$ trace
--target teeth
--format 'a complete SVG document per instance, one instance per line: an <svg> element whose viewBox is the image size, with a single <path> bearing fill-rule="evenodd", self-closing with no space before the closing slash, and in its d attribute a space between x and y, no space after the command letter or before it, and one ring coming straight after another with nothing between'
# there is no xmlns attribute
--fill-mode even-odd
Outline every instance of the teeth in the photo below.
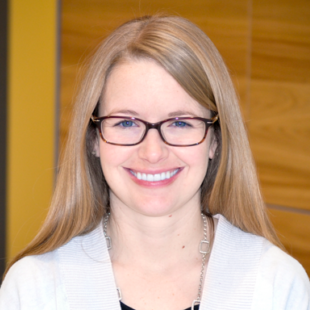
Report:
<svg viewBox="0 0 310 310"><path fill-rule="evenodd" d="M180 170L178 169L174 169L176 170L164 172L156 174L147 174L138 172L130 171L132 174L140 180L148 181L149 182L160 181L171 178L172 177Z"/></svg>
<svg viewBox="0 0 310 310"><path fill-rule="evenodd" d="M161 174L155 174L154 177L154 181L159 181L161 178Z"/></svg>
<svg viewBox="0 0 310 310"><path fill-rule="evenodd" d="M147 174L146 178L147 176L146 180L149 181L154 181L154 175L150 174Z"/></svg>
<svg viewBox="0 0 310 310"><path fill-rule="evenodd" d="M175 175L177 172L176 170L171 173L171 177Z"/></svg>

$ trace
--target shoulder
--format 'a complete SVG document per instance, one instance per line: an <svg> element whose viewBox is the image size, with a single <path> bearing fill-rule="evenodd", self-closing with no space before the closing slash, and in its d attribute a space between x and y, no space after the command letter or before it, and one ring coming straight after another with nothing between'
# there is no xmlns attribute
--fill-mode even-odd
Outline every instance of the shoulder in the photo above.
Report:
<svg viewBox="0 0 310 310"><path fill-rule="evenodd" d="M280 310L289 309L310 310L310 288L309 279L303 267L292 257L262 237L245 232L234 226L222 216L217 216L218 220L213 251L213 258L211 253L209 264L212 263L214 273L213 277L215 280L221 278L221 289L226 284L225 288L226 296L231 293L231 299L245 300L252 301L246 309L259 310L259 309L270 310L275 309ZM233 289L230 283L235 283Z"/></svg>
<svg viewBox="0 0 310 310"><path fill-rule="evenodd" d="M309 279L304 269L298 261L268 241L264 239L258 272L256 287L254 298L255 302L258 306L253 309L269 309L265 303L268 301L273 304L273 309L298 309L302 310L306 309L310 309L310 286Z"/></svg>
<svg viewBox="0 0 310 310"><path fill-rule="evenodd" d="M40 255L27 256L21 259L14 264L9 270L7 277L14 279L19 278L23 278L26 282L31 281L31 278L36 278L38 281L41 277L45 278L48 274L48 270L55 264L55 254L56 256L55 250L51 252Z"/></svg>
<svg viewBox="0 0 310 310"><path fill-rule="evenodd" d="M267 278L282 277L292 278L292 277L296 276L309 284L309 279L304 269L298 261L276 246L263 237L252 234L241 230L233 225L225 219L226 218L218 214L217 218L219 219L218 224L219 229L217 229L216 234L220 234L219 238L222 243L233 243L236 247L234 252L241 256L246 256L254 253L255 257L258 262L258 270L260 274Z"/></svg>
<svg viewBox="0 0 310 310"><path fill-rule="evenodd" d="M265 238L249 233L245 232L240 229L232 224L222 215L219 214L213 217L217 219L217 223L215 233L215 242L222 247L225 248L227 247L234 252L236 257L243 256L248 253L248 254L257 258L260 253L264 243ZM226 251L228 255L232 254L231 251Z"/></svg>
<svg viewBox="0 0 310 310"><path fill-rule="evenodd" d="M65 296L58 269L57 262L57 251L53 251L41 255L27 256L16 262L9 270L2 284L0 292L0 309L28 309L47 309L55 309L55 304L64 305Z"/></svg>
<svg viewBox="0 0 310 310"><path fill-rule="evenodd" d="M304 278L308 281L309 280L303 268L299 262L291 256L286 253L282 250L268 241L268 240L264 239L264 241L261 256L261 270L263 274L267 271L273 271L274 276L277 277L281 276L282 277L291 278L295 276L293 275L298 275Z"/></svg>
<svg viewBox="0 0 310 310"><path fill-rule="evenodd" d="M55 250L44 254L24 257L12 266L6 276L0 290L0 310L14 310L18 309L23 310L34 310L69 309L69 303L75 309L87 309L87 304L91 304L103 291L102 286L105 286L108 281L112 282L113 278L112 269L109 263L109 256L101 227L99 225L96 229L82 236L76 236L67 243ZM104 275L104 282L98 275Z"/></svg>

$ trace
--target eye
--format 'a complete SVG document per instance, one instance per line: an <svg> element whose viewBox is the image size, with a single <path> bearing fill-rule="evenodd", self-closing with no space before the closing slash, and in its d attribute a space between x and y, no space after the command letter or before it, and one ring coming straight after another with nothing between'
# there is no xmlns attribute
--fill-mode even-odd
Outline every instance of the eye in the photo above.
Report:
<svg viewBox="0 0 310 310"><path fill-rule="evenodd" d="M115 124L114 126L124 127L125 128L138 127L136 123L134 121L125 119L126 120L123 120Z"/></svg>
<svg viewBox="0 0 310 310"><path fill-rule="evenodd" d="M190 127L192 126L188 123L184 121L176 121L171 124L172 126L181 128L184 127Z"/></svg>
<svg viewBox="0 0 310 310"><path fill-rule="evenodd" d="M131 121L127 120L123 121L120 123L121 126L126 127L131 127L135 124Z"/></svg>

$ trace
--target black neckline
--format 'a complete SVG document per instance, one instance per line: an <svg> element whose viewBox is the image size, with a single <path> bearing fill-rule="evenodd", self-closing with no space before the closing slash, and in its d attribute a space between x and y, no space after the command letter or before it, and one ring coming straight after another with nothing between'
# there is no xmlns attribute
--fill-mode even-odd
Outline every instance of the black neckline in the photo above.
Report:
<svg viewBox="0 0 310 310"><path fill-rule="evenodd" d="M128 306L121 301L120 300L121 309L124 310L136 310ZM199 305L195 305L194 308L194 310L199 310ZM187 307L189 308L183 309L186 310L191 310L191 307Z"/></svg>

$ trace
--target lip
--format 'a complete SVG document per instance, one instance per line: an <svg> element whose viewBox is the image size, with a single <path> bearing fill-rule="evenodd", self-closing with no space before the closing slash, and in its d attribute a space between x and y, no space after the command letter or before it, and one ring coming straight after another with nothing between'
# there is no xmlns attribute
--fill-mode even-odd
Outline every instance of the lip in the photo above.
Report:
<svg viewBox="0 0 310 310"><path fill-rule="evenodd" d="M138 170L126 168L124 168L128 173L132 180L137 184L141 186L148 187L158 187L165 186L169 185L174 182L179 175L183 168L178 167L178 168L167 169L163 169L154 171L155 170L149 171L151 170ZM150 175L157 175L157 179L159 174L160 175L165 174L168 172L173 175L168 178L162 179L164 180L153 181L149 181L141 179L141 174ZM140 173L140 178L138 178L138 173Z"/></svg>

